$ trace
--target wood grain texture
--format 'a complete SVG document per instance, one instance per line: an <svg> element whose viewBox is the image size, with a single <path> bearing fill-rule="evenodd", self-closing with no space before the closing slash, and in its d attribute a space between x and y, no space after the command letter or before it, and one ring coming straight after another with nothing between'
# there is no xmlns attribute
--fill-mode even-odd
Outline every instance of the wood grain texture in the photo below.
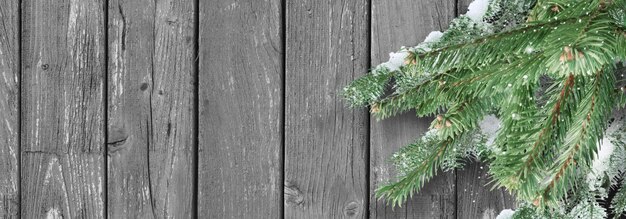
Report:
<svg viewBox="0 0 626 219"><path fill-rule="evenodd" d="M459 218L494 218L504 209L510 209L516 206L515 198L510 195L505 189L496 189L492 190L492 185L488 184L491 180L488 171L488 165L479 163L470 163L463 170L457 171L457 207L456 211ZM458 0L457 8L458 14L466 14L469 4L474 0Z"/></svg>
<svg viewBox="0 0 626 219"><path fill-rule="evenodd" d="M389 160L392 154L420 137L428 129L431 119L425 118L418 118L412 112L382 121L371 119L370 172L370 218L455 218L455 176L453 172L447 173L441 173L433 179L418 193L401 208L393 209L385 203L375 198L373 191L396 176ZM397 51L402 46L413 46L423 41L426 36L432 31L442 31L446 29L449 22L454 18L456 5L454 0L399 0L395 1L379 0L372 0L372 67L388 60L388 53Z"/></svg>
<svg viewBox="0 0 626 219"><path fill-rule="evenodd" d="M369 0L323 1L300 0L289 0L286 6L286 95L285 132L285 218L367 218L367 129L368 119L366 109L350 109L340 96L341 91L349 82L366 73L368 68Z"/></svg>
<svg viewBox="0 0 626 219"><path fill-rule="evenodd" d="M104 96L103 92L105 69L105 37L104 0L64 0L60 1L38 0L22 0L22 62L22 138L21 197L22 203L21 218L104 218L103 186L104 182Z"/></svg>
<svg viewBox="0 0 626 219"><path fill-rule="evenodd" d="M383 121L377 121L372 117L371 148L371 158L370 162L372 167L371 172L370 183L371 187L370 218L456 218L455 185L455 172L450 172L444 173L440 172L406 203L401 207L392 208L389 203L376 199L375 195L375 190L397 176L396 173L390 162L390 157L402 147L409 144L426 132L431 120L430 118L416 118L414 113L408 113L408 114L390 118Z"/></svg>
<svg viewBox="0 0 626 219"><path fill-rule="evenodd" d="M18 116L19 74L19 46L18 39L19 31L18 27L19 21L19 4L18 0L5 0L0 2L0 73L2 77L0 79L0 218L17 218L19 213L19 203L18 191L19 185L18 160L19 148L18 144L19 132Z"/></svg>
<svg viewBox="0 0 626 219"><path fill-rule="evenodd" d="M457 179L456 183L457 187L457 207L456 209L458 217L462 219L472 219L476 218L493 219L504 209L511 209L515 208L515 199L504 189L492 189L493 185L489 183L493 180L488 173L488 165L480 163L470 163L462 170L457 171Z"/></svg>
<svg viewBox="0 0 626 219"><path fill-rule="evenodd" d="M215 1L200 1L199 82L199 183L198 216L202 218L279 218L282 212L281 194L282 190L282 129L283 89L282 34L281 21L282 13L280 0L256 0L252 1L230 0L217 0Z"/></svg>
<svg viewBox="0 0 626 219"><path fill-rule="evenodd" d="M108 114L109 112L107 149L108 155L108 218L191 218L195 209L193 205L194 185L195 128L194 87L195 81L194 54L195 41L194 16L195 0L110 0L108 5L109 15L108 27L109 43Z"/></svg>

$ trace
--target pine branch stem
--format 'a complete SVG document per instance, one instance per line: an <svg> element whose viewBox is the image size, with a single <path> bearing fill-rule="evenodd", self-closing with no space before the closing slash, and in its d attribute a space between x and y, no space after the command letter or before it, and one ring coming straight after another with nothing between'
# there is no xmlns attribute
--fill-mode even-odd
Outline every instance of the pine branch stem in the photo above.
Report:
<svg viewBox="0 0 626 219"><path fill-rule="evenodd" d="M456 49L460 49L466 47L475 45L482 44L488 41L500 39L526 31L530 31L543 28L550 27L558 26L564 23L575 22L581 18L588 17L591 15L584 15L580 17L570 17L563 20L557 20L531 25L526 26L521 28L515 29L497 34L492 35L481 38L476 39L466 43L457 44L440 48L426 53L420 54L415 57L421 58L428 56L433 56L448 50Z"/></svg>
<svg viewBox="0 0 626 219"><path fill-rule="evenodd" d="M599 83L603 70L597 71L596 77L594 83L594 92L592 96L591 105L587 114L585 122L582 125L582 129L574 148L569 152L568 157L559 169L556 174L549 183L547 187L544 192L544 196L548 194L552 189L557 181L561 178L565 171L569 166L571 162L575 162L574 158L576 154L579 150L582 141L588 133L587 128L588 124L591 123L591 115L594 113L596 104L596 98L599 94L600 87Z"/></svg>
<svg viewBox="0 0 626 219"><path fill-rule="evenodd" d="M543 137L547 132L551 131L554 126L558 120L558 118L561 113L561 108L564 101L568 98L573 86L575 82L575 76L571 73L567 78L564 85L563 89L561 90L559 98L552 111L551 116L552 119L549 125L543 128L533 146L530 150L530 156L523 166L523 168L518 171L515 175L520 175L524 170L529 169L535 158L539 155L541 150L538 150L539 145L543 145Z"/></svg>

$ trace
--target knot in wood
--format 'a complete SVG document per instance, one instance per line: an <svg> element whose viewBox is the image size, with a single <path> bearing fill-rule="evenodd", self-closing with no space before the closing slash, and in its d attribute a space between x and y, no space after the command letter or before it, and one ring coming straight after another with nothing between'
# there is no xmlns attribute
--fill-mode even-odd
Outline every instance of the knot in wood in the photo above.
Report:
<svg viewBox="0 0 626 219"><path fill-rule="evenodd" d="M360 211L360 205L359 203L355 201L352 201L345 205L345 206L343 210L344 214L344 216L349 217L353 217L357 215Z"/></svg>
<svg viewBox="0 0 626 219"><path fill-rule="evenodd" d="M304 201L304 197L302 193L299 188L295 185L293 185L293 183L288 182L285 184L284 193L285 205L290 206L290 207L302 205Z"/></svg>

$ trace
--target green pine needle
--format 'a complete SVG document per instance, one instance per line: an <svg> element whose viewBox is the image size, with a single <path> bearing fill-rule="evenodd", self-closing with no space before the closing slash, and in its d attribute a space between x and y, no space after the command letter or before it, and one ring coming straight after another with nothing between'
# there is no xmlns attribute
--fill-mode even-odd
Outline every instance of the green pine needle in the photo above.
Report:
<svg viewBox="0 0 626 219"><path fill-rule="evenodd" d="M544 210L557 207L574 192L588 188L580 185L579 179L586 178L597 155L599 142L604 138L608 119L615 108L626 106L626 97L620 81L615 78L616 63L626 61L626 0L492 0L486 19L490 20L489 24L474 21L465 16L454 20L439 42L433 42L404 50L408 55L403 66L393 72L384 65L376 67L372 73L354 81L344 89L343 96L351 106L371 107L371 112L377 119L384 119L414 109L418 116L436 116L428 135L401 150L393 159L400 176L397 181L377 189L377 196L388 201L393 206L401 205L428 182L438 171L456 167L469 156L459 151L488 151L471 153L484 155L484 161L489 162L494 184L506 188L520 199ZM493 145L486 145L478 126L483 117L494 112L502 121ZM580 215L586 215L592 218L602 216L595 201L585 200L572 208ZM612 203L617 211L626 207L626 200Z"/></svg>

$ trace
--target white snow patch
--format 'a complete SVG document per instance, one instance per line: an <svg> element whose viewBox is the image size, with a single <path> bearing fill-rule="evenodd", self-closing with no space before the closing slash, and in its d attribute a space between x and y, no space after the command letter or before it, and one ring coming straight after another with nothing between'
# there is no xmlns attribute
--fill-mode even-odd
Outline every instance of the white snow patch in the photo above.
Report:
<svg viewBox="0 0 626 219"><path fill-rule="evenodd" d="M396 71L400 69L400 67L404 65L404 62L407 57L408 57L409 53L405 51L400 51L402 52L393 53L393 52L389 54L390 59L389 60L388 62L381 64L384 66L388 68L390 72L391 71Z"/></svg>
<svg viewBox="0 0 626 219"><path fill-rule="evenodd" d="M486 13L488 9L489 4L489 0L476 0L469 4L468 11L465 15L475 22L481 22Z"/></svg>
<svg viewBox="0 0 626 219"><path fill-rule="evenodd" d="M46 215L46 219L62 219L61 212L57 209L53 207L48 211L47 211Z"/></svg>
<svg viewBox="0 0 626 219"><path fill-rule="evenodd" d="M439 42L441 38L444 34L442 32L438 31L433 31L425 38L424 43L428 43Z"/></svg>
<svg viewBox="0 0 626 219"><path fill-rule="evenodd" d="M526 55L527 54L531 54L534 53L535 49L532 47L528 46L525 50Z"/></svg>
<svg viewBox="0 0 626 219"><path fill-rule="evenodd" d="M602 140L597 156L597 157L594 161L592 167L592 169L595 173L602 172L606 171L608 167L608 163L609 159L613 152L615 148L614 144L612 143L611 142L609 138L605 136Z"/></svg>
<svg viewBox="0 0 626 219"><path fill-rule="evenodd" d="M505 209L500 212L500 214L495 218L498 219L511 219L515 212L514 210L509 209Z"/></svg>
<svg viewBox="0 0 626 219"><path fill-rule="evenodd" d="M479 126L483 134L487 136L488 140L487 139L487 144L488 146L493 144L496 138L497 134L497 133L500 128L501 121L494 115L487 115L479 124Z"/></svg>
<svg viewBox="0 0 626 219"><path fill-rule="evenodd" d="M613 125L608 127L598 149L597 155L592 164L592 168L590 172L587 177L588 183L591 189L600 189L596 187L598 187L601 182L601 178L604 172L608 171L610 159L615 149L615 145L611 141L611 135L621 128L621 125Z"/></svg>

